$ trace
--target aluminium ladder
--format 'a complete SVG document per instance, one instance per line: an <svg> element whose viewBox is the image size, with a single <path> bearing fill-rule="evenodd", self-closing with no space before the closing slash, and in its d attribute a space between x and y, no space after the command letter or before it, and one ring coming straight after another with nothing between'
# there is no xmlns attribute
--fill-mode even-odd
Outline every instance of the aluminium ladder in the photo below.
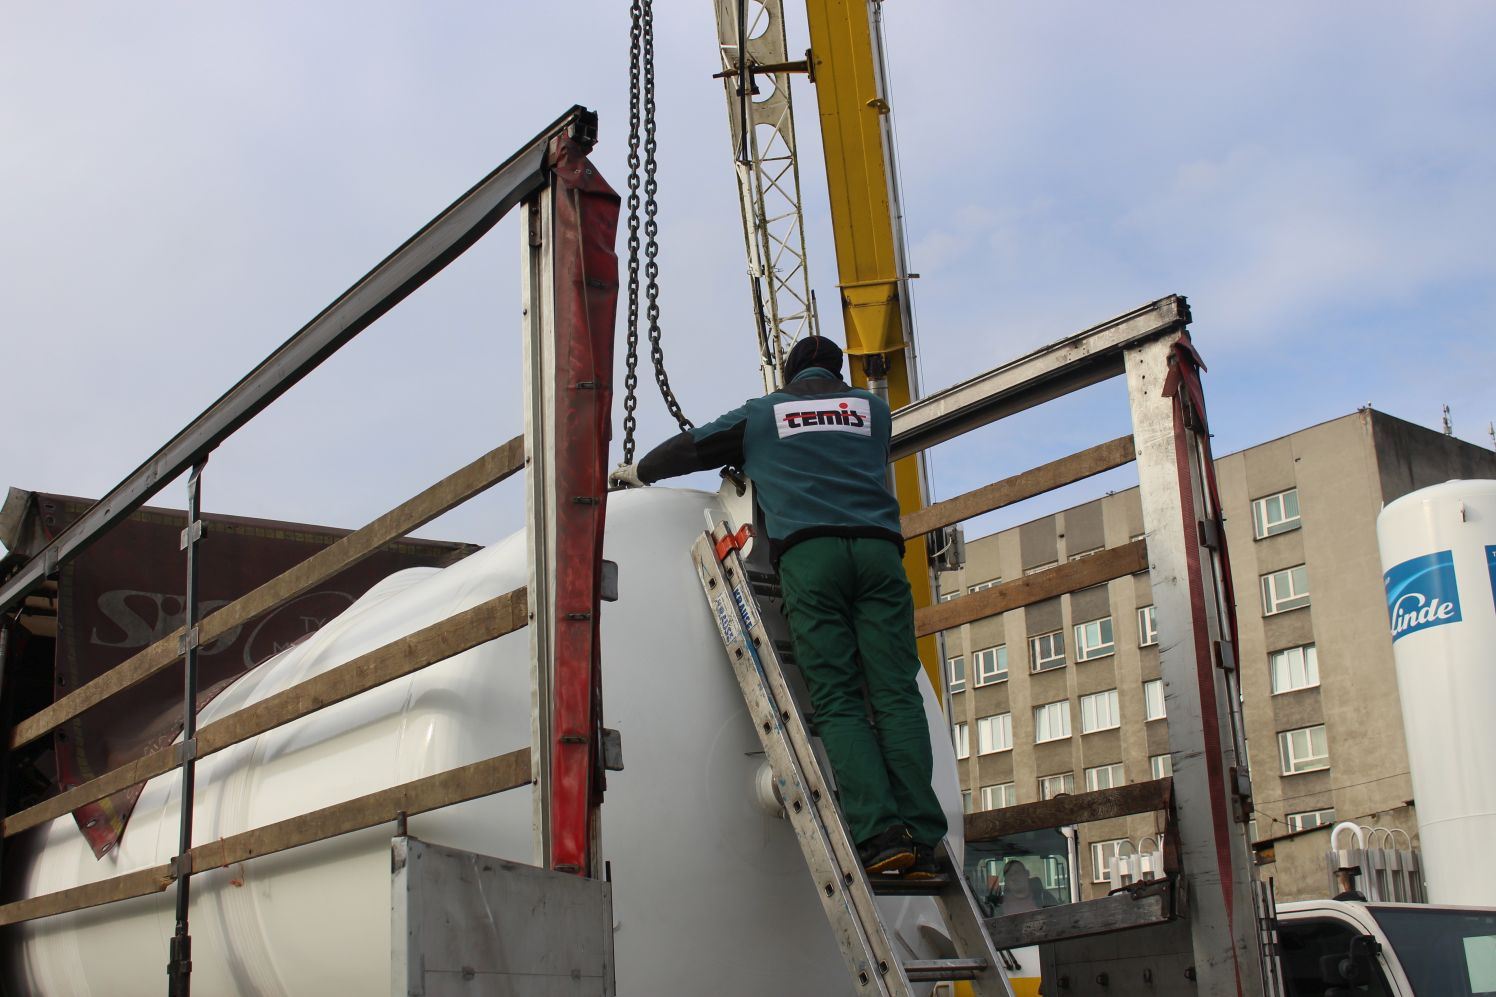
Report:
<svg viewBox="0 0 1496 997"><path fill-rule="evenodd" d="M720 523L694 543L692 553L714 619L743 693L782 801L811 872L834 935L860 994L912 997L915 983L969 980L977 997L1013 997L1004 971L984 929L976 903L943 841L936 851L944 872L932 880L868 877L837 806L797 700L784 671L781 650L766 624L780 622L777 611L759 599L760 592L772 598L771 579L749 570L741 555L747 528L734 534ZM897 956L892 934L879 913L874 894L927 895L935 899L958 958L908 961Z"/></svg>

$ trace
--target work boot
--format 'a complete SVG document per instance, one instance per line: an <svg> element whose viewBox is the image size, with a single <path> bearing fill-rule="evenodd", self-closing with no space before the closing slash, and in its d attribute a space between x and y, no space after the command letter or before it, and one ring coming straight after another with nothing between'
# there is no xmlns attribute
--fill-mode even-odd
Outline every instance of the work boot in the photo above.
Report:
<svg viewBox="0 0 1496 997"><path fill-rule="evenodd" d="M914 861L902 871L902 878L916 880L937 878L942 871L936 857L935 850L932 846L914 843Z"/></svg>
<svg viewBox="0 0 1496 997"><path fill-rule="evenodd" d="M859 857L866 872L870 874L897 872L911 865L915 860L914 845L906 828L896 825L858 845Z"/></svg>

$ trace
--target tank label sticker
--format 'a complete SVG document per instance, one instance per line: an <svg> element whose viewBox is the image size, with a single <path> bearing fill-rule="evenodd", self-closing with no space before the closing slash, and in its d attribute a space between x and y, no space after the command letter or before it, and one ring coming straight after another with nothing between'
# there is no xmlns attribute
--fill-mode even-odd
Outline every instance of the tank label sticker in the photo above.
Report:
<svg viewBox="0 0 1496 997"><path fill-rule="evenodd" d="M868 399L849 397L776 403L773 407L779 439L808 432L842 432L871 437L871 411Z"/></svg>
<svg viewBox="0 0 1496 997"><path fill-rule="evenodd" d="M1461 621L1461 610L1451 549L1414 558L1392 567L1384 576L1393 642L1419 630Z"/></svg>
<svg viewBox="0 0 1496 997"><path fill-rule="evenodd" d="M1496 605L1496 546L1487 546L1485 549L1487 565L1490 577L1492 587L1493 605Z"/></svg>

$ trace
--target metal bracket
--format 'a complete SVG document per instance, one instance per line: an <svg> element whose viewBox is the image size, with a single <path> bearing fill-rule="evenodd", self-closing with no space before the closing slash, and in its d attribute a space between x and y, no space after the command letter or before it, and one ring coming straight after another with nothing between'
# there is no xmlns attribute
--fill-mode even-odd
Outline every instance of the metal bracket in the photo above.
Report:
<svg viewBox="0 0 1496 997"><path fill-rule="evenodd" d="M180 635L179 634L177 650L179 655L184 655L190 650L199 647L200 628L197 624L191 628Z"/></svg>
<svg viewBox="0 0 1496 997"><path fill-rule="evenodd" d="M598 138L598 115L594 111L578 110L575 115L568 129L568 137L589 152L596 145Z"/></svg>
<svg viewBox="0 0 1496 997"><path fill-rule="evenodd" d="M624 766L621 744L621 734L617 729L603 728L600 744L604 769L608 771L624 771Z"/></svg>
<svg viewBox="0 0 1496 997"><path fill-rule="evenodd" d="M200 519L195 521L181 531L179 549L186 550L190 545L199 541L203 538L205 531L204 522Z"/></svg>
<svg viewBox="0 0 1496 997"><path fill-rule="evenodd" d="M169 864L169 869L173 878L179 880L191 876L194 871L191 853L187 852L172 858Z"/></svg>
<svg viewBox="0 0 1496 997"><path fill-rule="evenodd" d="M188 761L195 760L198 756L198 743L195 737L178 743L174 749L174 763L179 766Z"/></svg>
<svg viewBox="0 0 1496 997"><path fill-rule="evenodd" d="M55 547L49 546L44 552L44 577L48 579L55 578L57 574L59 565L59 553Z"/></svg>
<svg viewBox="0 0 1496 997"><path fill-rule="evenodd" d="M604 559L601 563L600 592L600 601L615 602L619 599L619 567L617 562Z"/></svg>
<svg viewBox="0 0 1496 997"><path fill-rule="evenodd" d="M1199 520L1197 524L1199 544L1209 549L1219 551L1221 546L1221 530L1220 523L1214 519Z"/></svg>
<svg viewBox="0 0 1496 997"><path fill-rule="evenodd" d="M1229 640L1218 640L1213 642L1213 649L1214 663L1217 668L1229 672L1236 672L1236 660L1233 646Z"/></svg>

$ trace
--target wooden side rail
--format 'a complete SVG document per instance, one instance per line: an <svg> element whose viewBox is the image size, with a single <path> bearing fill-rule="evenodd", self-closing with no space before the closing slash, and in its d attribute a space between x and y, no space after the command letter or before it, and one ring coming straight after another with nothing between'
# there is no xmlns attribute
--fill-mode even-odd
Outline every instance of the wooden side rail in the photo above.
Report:
<svg viewBox="0 0 1496 997"><path fill-rule="evenodd" d="M996 948L1015 948L1158 924L1171 920L1176 914L1176 890L1183 888L1173 880L1164 879L1141 884L1097 899L994 917L983 923Z"/></svg>
<svg viewBox="0 0 1496 997"><path fill-rule="evenodd" d="M524 468L524 437L518 436L504 444L239 599L205 617L199 627L199 644L205 644L314 586ZM16 725L8 742L11 749L27 744L117 693L169 667L180 658L181 627L105 673Z"/></svg>
<svg viewBox="0 0 1496 997"><path fill-rule="evenodd" d="M993 840L1016 833L1046 829L1119 817L1161 811L1171 814L1173 797L1172 778L1166 778L1077 794L1065 794L1046 800L968 814L964 817L965 838L968 842Z"/></svg>
<svg viewBox="0 0 1496 997"><path fill-rule="evenodd" d="M1129 435L1104 443L916 511L902 517L901 528L906 540L918 537L940 527L951 525L1047 492L1132 462L1135 458L1134 439Z"/></svg>
<svg viewBox="0 0 1496 997"><path fill-rule="evenodd" d="M531 784L530 749L525 748L420 779L192 848L188 866L194 874L395 821L402 814L415 815ZM0 926L163 892L177 879L173 866L168 863L93 883L0 906Z"/></svg>
<svg viewBox="0 0 1496 997"><path fill-rule="evenodd" d="M424 668L526 626L528 610L526 590L522 588L490 600L364 654L198 729L196 755L200 758L246 740L315 711ZM3 820L3 836L8 837L57 818L82 806L176 768L180 763L175 744L155 751Z"/></svg>
<svg viewBox="0 0 1496 997"><path fill-rule="evenodd" d="M1148 569L1146 540L1138 540L1119 547L1106 549L1087 557L1066 562L1050 569L1002 583L991 588L919 609L915 613L916 633L920 636L931 634L1102 583Z"/></svg>

